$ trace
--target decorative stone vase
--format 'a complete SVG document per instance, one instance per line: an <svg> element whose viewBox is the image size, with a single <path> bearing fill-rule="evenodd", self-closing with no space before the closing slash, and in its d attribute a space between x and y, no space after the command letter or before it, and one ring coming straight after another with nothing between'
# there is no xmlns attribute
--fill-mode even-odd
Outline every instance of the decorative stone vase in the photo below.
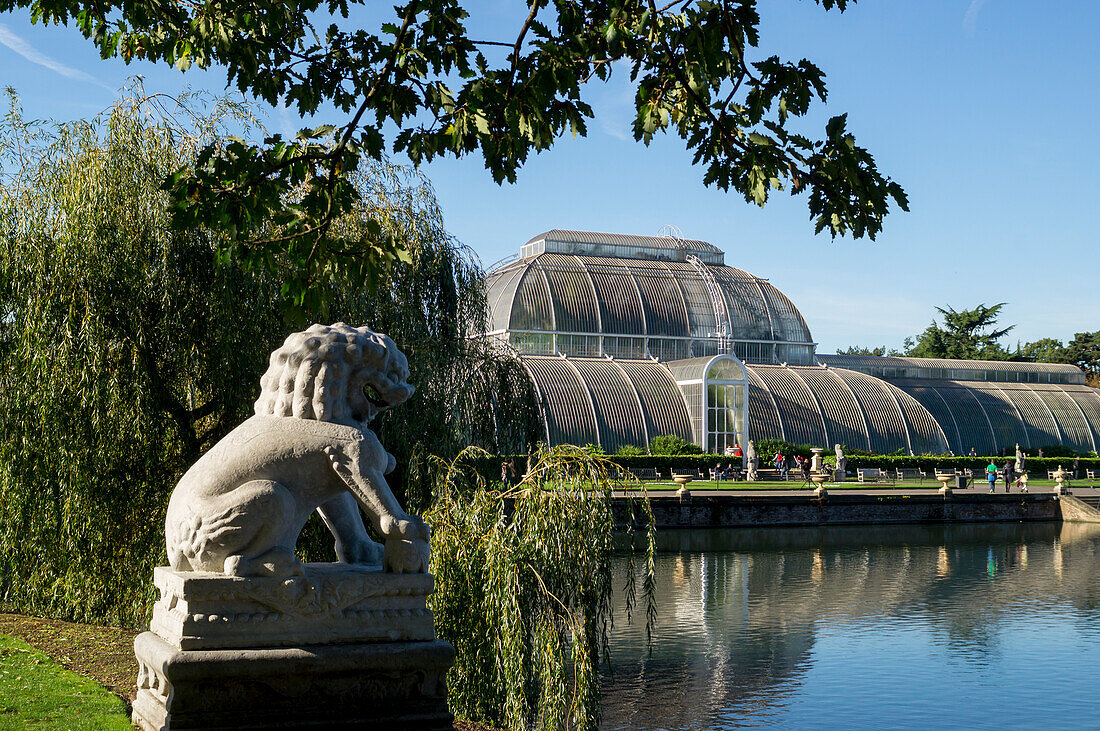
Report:
<svg viewBox="0 0 1100 731"><path fill-rule="evenodd" d="M941 482L942 486L939 491L942 495L949 495L953 492L949 485L950 482L955 479L955 475L948 473L944 474L937 474L936 479Z"/></svg>
<svg viewBox="0 0 1100 731"><path fill-rule="evenodd" d="M673 474L672 477L673 481L677 483L678 485L685 486L693 481L693 476L687 475L677 475Z"/></svg>
<svg viewBox="0 0 1100 731"><path fill-rule="evenodd" d="M821 448L811 448L812 455L811 462L811 472L820 472L822 467L823 459L822 455L824 450Z"/></svg>
<svg viewBox="0 0 1100 731"><path fill-rule="evenodd" d="M1065 485L1066 478L1068 474L1060 464L1058 470L1054 472L1054 477L1056 484L1054 492L1058 495L1069 494L1069 490Z"/></svg>

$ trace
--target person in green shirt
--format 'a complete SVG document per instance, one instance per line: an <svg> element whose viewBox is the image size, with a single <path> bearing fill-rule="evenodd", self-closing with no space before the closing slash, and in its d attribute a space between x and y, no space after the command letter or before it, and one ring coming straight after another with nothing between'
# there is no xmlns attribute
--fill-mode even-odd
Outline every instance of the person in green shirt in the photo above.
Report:
<svg viewBox="0 0 1100 731"><path fill-rule="evenodd" d="M995 486L997 478L997 471L998 469L995 463L992 461L987 465L986 470L989 487L989 492L992 493L995 491Z"/></svg>

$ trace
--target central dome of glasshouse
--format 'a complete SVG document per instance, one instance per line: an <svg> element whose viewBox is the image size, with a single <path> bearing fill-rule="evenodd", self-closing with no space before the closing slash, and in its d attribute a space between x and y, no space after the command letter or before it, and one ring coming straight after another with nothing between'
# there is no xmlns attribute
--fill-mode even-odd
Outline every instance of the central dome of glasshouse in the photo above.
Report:
<svg viewBox="0 0 1100 731"><path fill-rule="evenodd" d="M488 278L489 336L516 354L534 388L546 443L596 444L611 452L624 445L646 446L655 435L676 434L714 453L751 439L779 438L793 443L826 446L836 443L880 453L961 453L973 446L985 453L1060 444L1094 452L1100 442L1100 391L1086 386L1083 372L1071 365L885 358L818 355L806 321L788 298L765 279L726 265L723 251L706 242L671 236L644 236L553 229L529 240L517 255L491 268Z"/></svg>
<svg viewBox="0 0 1100 731"><path fill-rule="evenodd" d="M513 348L523 354L565 354L579 357L654 358L665 361L731 352L748 362L811 364L815 347L805 321L792 302L768 281L724 264L724 253L707 242L675 238L553 230L537 236L522 247L520 258L497 268L489 275L488 288L492 335L506 335Z"/></svg>

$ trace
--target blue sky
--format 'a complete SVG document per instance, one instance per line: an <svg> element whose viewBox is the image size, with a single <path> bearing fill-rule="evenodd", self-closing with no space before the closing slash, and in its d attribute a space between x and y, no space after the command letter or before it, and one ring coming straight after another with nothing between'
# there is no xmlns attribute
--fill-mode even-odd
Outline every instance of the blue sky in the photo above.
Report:
<svg viewBox="0 0 1100 731"><path fill-rule="evenodd" d="M530 159L515 185L495 186L477 157L433 162L424 169L436 188L449 229L488 264L515 251L533 235L554 227L654 235L665 224L725 249L728 263L769 279L800 307L823 353L851 344L896 346L928 325L938 304L962 308L1005 301L1003 322L1017 324L1007 343L1100 329L1100 254L1096 250L1100 155L1093 138L1100 106L1100 47L1093 36L1100 25L1100 5L1093 0L923 0L862 0L844 13L828 12L805 0L762 1L762 54L814 60L828 74L829 102L811 112L813 129L820 129L830 115L848 111L850 129L909 194L912 212L892 214L877 242L814 236L804 198L776 197L761 211L738 196L706 188L680 140L670 136L647 147L630 139L631 91L625 73L591 86L588 98L598 112L586 139L564 139L550 151ZM225 85L224 69L179 73L165 67L100 60L95 49L72 29L32 26L25 15L0 15L0 86L15 86L28 117L67 119L92 115L108 106L131 74L143 74L147 91L177 92L186 85L220 91ZM471 27L486 38L508 39L526 11L517 0L470 0ZM287 110L270 110L270 127L288 132L301 122Z"/></svg>

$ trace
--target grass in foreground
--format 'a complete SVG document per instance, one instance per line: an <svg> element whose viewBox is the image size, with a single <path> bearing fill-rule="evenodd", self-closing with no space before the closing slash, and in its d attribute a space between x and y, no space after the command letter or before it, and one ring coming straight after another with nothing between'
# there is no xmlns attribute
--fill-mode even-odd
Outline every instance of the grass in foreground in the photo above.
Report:
<svg viewBox="0 0 1100 731"><path fill-rule="evenodd" d="M69 730L130 730L131 726L124 701L93 680L64 669L45 654L20 639L0 635L0 729L21 729L25 728Z"/></svg>
<svg viewBox="0 0 1100 731"><path fill-rule="evenodd" d="M23 615L0 613L0 634L21 639L45 654L68 670L93 679L123 699L132 702L136 691L137 663L133 653L133 641L139 630L45 619Z"/></svg>

